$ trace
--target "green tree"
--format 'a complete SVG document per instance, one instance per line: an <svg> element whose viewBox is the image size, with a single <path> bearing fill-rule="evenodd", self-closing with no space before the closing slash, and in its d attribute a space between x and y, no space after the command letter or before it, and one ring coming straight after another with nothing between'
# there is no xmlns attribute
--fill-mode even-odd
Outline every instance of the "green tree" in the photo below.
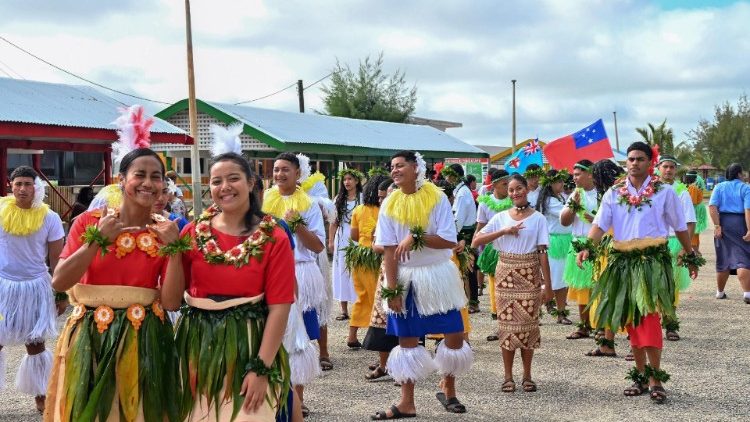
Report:
<svg viewBox="0 0 750 422"><path fill-rule="evenodd" d="M372 61L369 56L359 63L359 67L357 72L352 71L348 65L342 65L338 60L332 72L330 85L323 85L325 114L336 116L367 120L377 120L402 123L407 121L414 111L417 97L417 91L416 86L408 87L406 81L404 72L398 70L390 76L383 71L383 53L381 52L376 61Z"/></svg>
<svg viewBox="0 0 750 422"><path fill-rule="evenodd" d="M658 144L660 152L672 155L674 152L674 142L673 129L666 127L666 118L658 127L648 122L646 128L636 128L636 131L640 134L644 141L650 145Z"/></svg>
<svg viewBox="0 0 750 422"><path fill-rule="evenodd" d="M714 166L722 169L734 162L740 162L746 169L750 164L747 153L750 149L750 102L744 93L739 99L735 107L728 102L715 106L713 122L702 118L698 123L698 127L688 132L688 136L694 143L695 152L702 155Z"/></svg>

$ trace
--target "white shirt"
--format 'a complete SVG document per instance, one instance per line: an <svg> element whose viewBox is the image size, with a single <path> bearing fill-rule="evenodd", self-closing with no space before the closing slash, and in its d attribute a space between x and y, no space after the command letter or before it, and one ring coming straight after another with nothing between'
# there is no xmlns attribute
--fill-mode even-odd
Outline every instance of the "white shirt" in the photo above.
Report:
<svg viewBox="0 0 750 422"><path fill-rule="evenodd" d="M597 193L596 187L589 190L583 190L583 194L580 201L581 204L587 213L593 215L598 208ZM573 236L583 237L587 236L591 228L592 224L582 219L576 214L574 218L574 222L571 226ZM568 204L570 203L570 197L565 207L568 208Z"/></svg>
<svg viewBox="0 0 750 422"><path fill-rule="evenodd" d="M431 211L425 233L431 235L436 235L447 241L456 242L457 232L455 227L450 203L444 193L440 200ZM406 236L410 236L410 228L396 221L385 214L386 205L391 196L385 199L380 209L375 236L376 244L382 246L397 246ZM433 249L425 246L422 250L410 252L410 259L398 264L408 267L412 267L437 264L451 259L452 253L451 249Z"/></svg>
<svg viewBox="0 0 750 422"><path fill-rule="evenodd" d="M490 185L482 185L478 190L478 195L483 195L493 191L491 183Z"/></svg>
<svg viewBox="0 0 750 422"><path fill-rule="evenodd" d="M651 196L651 205L643 204L640 211L633 207L628 210L628 205L618 204L619 193L611 188L604 194L601 205L593 223L605 232L612 228L614 232L614 240L623 241L646 238L666 238L669 234L669 226L678 231L687 230L684 213L674 189L663 185L660 190ZM648 185L652 177L648 176L638 193L630 182L629 178L626 179L626 187L631 195L639 195Z"/></svg>
<svg viewBox="0 0 750 422"><path fill-rule="evenodd" d="M564 207L564 201L554 197L548 197L546 203L546 212L544 215L547 221L549 233L560 234L572 233L572 227L568 226L563 226L560 222L560 215Z"/></svg>
<svg viewBox="0 0 750 422"><path fill-rule="evenodd" d="M516 226L523 221L524 228L520 230L518 236L510 235L505 235L498 238L492 242L495 249L500 252L520 254L524 254L533 252L537 250L537 245L549 245L549 235L546 218L540 213L536 212L522 220L516 221L511 218L508 210L497 213L479 233L491 233L496 232L505 227Z"/></svg>
<svg viewBox="0 0 750 422"><path fill-rule="evenodd" d="M686 190L678 194L679 202L682 208L685 218L685 223L696 223L697 221L695 213L695 209L692 202L689 192ZM670 227L669 230L669 236L675 236L674 228ZM675 189L675 185L667 185L674 189Z"/></svg>
<svg viewBox="0 0 750 422"><path fill-rule="evenodd" d="M477 210L477 217L476 222L479 223L484 224L489 223L490 219L498 212L491 210L486 204L480 203ZM497 199L494 195L494 193L490 193L491 199L495 201L503 201Z"/></svg>
<svg viewBox="0 0 750 422"><path fill-rule="evenodd" d="M313 199L311 206L306 211L299 213L306 223L307 229L316 235L323 245L325 242L325 232L322 213L319 207ZM294 237L295 249L294 247L295 262L308 262L317 260L317 254L305 247L295 233Z"/></svg>
<svg viewBox="0 0 750 422"><path fill-rule="evenodd" d="M537 189L528 192L527 197L527 199L532 208L536 208L537 203L539 195L541 191L541 187L538 186Z"/></svg>
<svg viewBox="0 0 750 422"><path fill-rule="evenodd" d="M457 231L460 231L463 227L472 226L475 224L477 217L477 211L473 196L469 187L462 182L456 186L454 193L454 199L452 209L455 216L455 223Z"/></svg>
<svg viewBox="0 0 750 422"><path fill-rule="evenodd" d="M0 225L0 277L14 281L26 281L38 278L46 274L49 270L46 261L48 253L48 243L62 239L65 235L60 217L55 211L49 210L39 230L27 236L17 236L7 233Z"/></svg>

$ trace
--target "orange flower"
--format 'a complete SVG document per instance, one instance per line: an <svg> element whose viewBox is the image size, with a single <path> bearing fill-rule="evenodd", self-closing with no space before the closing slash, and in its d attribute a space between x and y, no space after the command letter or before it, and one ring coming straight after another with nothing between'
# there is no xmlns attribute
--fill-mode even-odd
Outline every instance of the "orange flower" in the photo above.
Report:
<svg viewBox="0 0 750 422"><path fill-rule="evenodd" d="M136 240L131 234L126 232L119 235L116 241L116 254L117 258L121 258L135 249L136 245Z"/></svg>
<svg viewBox="0 0 750 422"><path fill-rule="evenodd" d="M152 303L151 307L154 314L155 315L163 322L164 321L165 313L163 308L159 300L158 299Z"/></svg>
<svg viewBox="0 0 750 422"><path fill-rule="evenodd" d="M136 331L138 331L142 323L145 318L146 310L142 305L138 304L133 304L128 307L126 314L127 317L131 322Z"/></svg>
<svg viewBox="0 0 750 422"><path fill-rule="evenodd" d="M84 316L86 311L86 307L82 304L78 304L76 305L75 305L71 313L70 319L74 322L78 321L80 319Z"/></svg>
<svg viewBox="0 0 750 422"><path fill-rule="evenodd" d="M97 329L100 334L107 330L108 326L113 320L114 316L114 312L112 308L106 305L102 305L95 309L94 314L94 319L97 324Z"/></svg>
<svg viewBox="0 0 750 422"><path fill-rule="evenodd" d="M152 233L148 232L140 233L136 239L136 243L139 249L153 257L158 256L158 245L156 239Z"/></svg>

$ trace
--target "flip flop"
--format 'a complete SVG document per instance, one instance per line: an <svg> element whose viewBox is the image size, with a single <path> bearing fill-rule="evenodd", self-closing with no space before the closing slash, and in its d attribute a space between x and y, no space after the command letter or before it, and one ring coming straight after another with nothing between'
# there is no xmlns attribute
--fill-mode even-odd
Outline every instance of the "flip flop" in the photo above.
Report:
<svg viewBox="0 0 750 422"><path fill-rule="evenodd" d="M574 340L579 339L588 338L590 337L590 333L579 330L574 332L567 336L566 335L566 339Z"/></svg>
<svg viewBox="0 0 750 422"><path fill-rule="evenodd" d="M438 392L440 393L436 393L436 397L443 406L445 410L451 413L466 413L466 407L455 397L448 399L443 392Z"/></svg>
<svg viewBox="0 0 750 422"><path fill-rule="evenodd" d="M615 357L617 356L616 352L610 353L606 353L602 351L598 348L595 349L586 353L586 356L593 357Z"/></svg>
<svg viewBox="0 0 750 422"><path fill-rule="evenodd" d="M365 375L365 379L369 381L372 381L388 376L388 375L387 371L383 368L378 366L378 367L371 372Z"/></svg>
<svg viewBox="0 0 750 422"><path fill-rule="evenodd" d="M328 371L333 369L333 365L329 357L320 357L319 362L322 371Z"/></svg>
<svg viewBox="0 0 750 422"><path fill-rule="evenodd" d="M665 389L661 386L652 386L650 389L650 397L653 402L657 404L663 404L667 397Z"/></svg>
<svg viewBox="0 0 750 422"><path fill-rule="evenodd" d="M349 319L349 316L347 314L343 314L343 313L341 314L334 319L337 321L344 321Z"/></svg>
<svg viewBox="0 0 750 422"><path fill-rule="evenodd" d="M347 342L347 345L350 349L357 350L362 348L362 344L357 340L353 342Z"/></svg>
<svg viewBox="0 0 750 422"><path fill-rule="evenodd" d="M387 411L377 411L374 415L370 416L370 420L389 420L407 418L415 418L417 414L411 413L403 413L394 405L392 405L389 410L390 410L392 414L390 417L387 415Z"/></svg>

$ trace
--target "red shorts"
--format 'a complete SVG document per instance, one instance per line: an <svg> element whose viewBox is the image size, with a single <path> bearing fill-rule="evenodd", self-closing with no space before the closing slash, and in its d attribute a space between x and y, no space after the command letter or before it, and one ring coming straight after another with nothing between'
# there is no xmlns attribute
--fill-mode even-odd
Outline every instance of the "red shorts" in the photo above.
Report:
<svg viewBox="0 0 750 422"><path fill-rule="evenodd" d="M663 342L662 327L659 313L652 313L642 317L640 324L636 327L630 326L627 327L627 331L630 338L631 347L637 348L650 347L661 349L663 348Z"/></svg>

